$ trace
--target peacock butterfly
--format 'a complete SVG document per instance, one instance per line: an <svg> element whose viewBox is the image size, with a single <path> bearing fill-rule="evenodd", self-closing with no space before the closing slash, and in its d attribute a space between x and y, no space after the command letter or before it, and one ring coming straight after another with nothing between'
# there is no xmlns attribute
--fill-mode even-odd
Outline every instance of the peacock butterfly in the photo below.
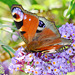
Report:
<svg viewBox="0 0 75 75"><path fill-rule="evenodd" d="M18 29L20 33L22 38L23 38L24 41L27 45L25 50L33 52L40 52L45 53L43 52L53 53L58 52L63 46L69 44L67 43L71 43L69 42L71 41L61 38L59 33L55 25L53 25L55 24L51 22L43 17L37 16L37 15L27 11L23 9L21 5L12 5L11 10L12 15L17 28Z"/></svg>

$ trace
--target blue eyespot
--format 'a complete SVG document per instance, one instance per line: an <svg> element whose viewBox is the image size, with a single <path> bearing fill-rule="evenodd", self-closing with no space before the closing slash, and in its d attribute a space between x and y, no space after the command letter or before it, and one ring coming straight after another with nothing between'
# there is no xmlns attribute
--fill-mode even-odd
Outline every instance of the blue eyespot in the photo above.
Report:
<svg viewBox="0 0 75 75"><path fill-rule="evenodd" d="M39 21L39 27L43 27L44 29L45 25L44 22L40 20Z"/></svg>
<svg viewBox="0 0 75 75"><path fill-rule="evenodd" d="M42 32L45 27L45 25L43 21L39 20L39 23L36 33L38 33Z"/></svg>

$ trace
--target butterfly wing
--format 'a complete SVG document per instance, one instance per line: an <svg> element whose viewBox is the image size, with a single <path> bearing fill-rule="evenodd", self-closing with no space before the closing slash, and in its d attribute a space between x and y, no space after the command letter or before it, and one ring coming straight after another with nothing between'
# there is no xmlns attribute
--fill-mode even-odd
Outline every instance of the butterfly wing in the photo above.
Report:
<svg viewBox="0 0 75 75"><path fill-rule="evenodd" d="M39 21L40 19L43 23L44 22L46 28L48 28L53 31L56 35L56 37L60 37L59 31L57 29L54 23L50 21L43 17L40 17L39 15Z"/></svg>
<svg viewBox="0 0 75 75"><path fill-rule="evenodd" d="M13 5L11 9L12 14L14 21L16 25L16 26L20 32L23 39L26 43L28 43L32 41L32 39L35 35L39 22L38 17L37 16L33 16L31 13L24 10L21 5Z"/></svg>
<svg viewBox="0 0 75 75"><path fill-rule="evenodd" d="M38 52L36 51L49 52L56 52L56 50L58 50L65 45L69 44L70 42L71 41L64 39L59 38L61 37L55 37L57 36L53 31L48 28L45 28L42 32L38 33L37 37L38 36L35 40L34 38L34 41L30 42L27 46L27 49L30 51L35 51Z"/></svg>
<svg viewBox="0 0 75 75"><path fill-rule="evenodd" d="M59 48L63 46L64 45L60 45L61 41L62 43L62 38L61 40L60 35L57 29L54 24L55 23L53 23L42 17L39 17L34 14L31 13L23 9L21 5L13 5L11 9L12 15L17 28L18 28L24 41L26 42L27 46L27 50L32 51L44 51L42 52L46 51L46 52L50 50L54 51L59 49Z"/></svg>
<svg viewBox="0 0 75 75"><path fill-rule="evenodd" d="M42 17L39 17L39 19L41 22L45 22L44 23L42 27L41 28L41 24L40 26L39 24L40 28L37 28L38 32L39 31L41 32L36 33L36 35L33 40L33 41L29 43L27 47L29 51L30 50L35 51L50 52L56 52L57 49L57 51L61 48L65 46L63 45L67 45L70 44L70 40L65 39L61 39L60 36L60 35L55 25L53 25L55 24L51 22ZM45 24L45 27L43 27L44 26Z"/></svg>

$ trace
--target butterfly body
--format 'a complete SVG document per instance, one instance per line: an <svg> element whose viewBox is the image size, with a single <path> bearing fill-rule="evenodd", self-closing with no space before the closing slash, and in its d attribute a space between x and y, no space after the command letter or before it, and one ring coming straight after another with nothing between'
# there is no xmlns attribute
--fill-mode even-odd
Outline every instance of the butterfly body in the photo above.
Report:
<svg viewBox="0 0 75 75"><path fill-rule="evenodd" d="M23 9L21 5L13 5L11 9L12 15L17 28L19 31L23 39L27 45L26 50L31 51L38 52L39 51L44 53L45 52L53 52L51 53L55 52L60 49L63 45L59 44L62 43L64 43L64 39L62 39L61 40L60 35L55 25L53 25L55 24L49 21L43 17L38 16ZM67 40L65 42L69 43L71 41Z"/></svg>

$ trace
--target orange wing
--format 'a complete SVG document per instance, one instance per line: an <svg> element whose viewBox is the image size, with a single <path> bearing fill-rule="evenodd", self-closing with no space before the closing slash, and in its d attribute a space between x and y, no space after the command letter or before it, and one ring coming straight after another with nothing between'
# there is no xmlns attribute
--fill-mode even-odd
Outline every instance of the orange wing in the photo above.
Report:
<svg viewBox="0 0 75 75"><path fill-rule="evenodd" d="M46 28L40 33L36 37L38 37L37 40L36 39L34 41L31 42L27 45L27 48L28 50L33 50L33 51L36 50L37 51L39 50L39 51L43 51L43 50L49 50L53 48L56 47L56 49L62 46L62 45L59 45L59 47L58 47L58 45L54 45L54 44L58 44L61 43L62 41L61 41L61 38L57 38L55 33L53 32L50 29ZM39 37L38 36L39 36Z"/></svg>
<svg viewBox="0 0 75 75"><path fill-rule="evenodd" d="M20 29L20 31L24 31L26 32L22 35L24 36L27 41L28 39L28 43L29 41L30 43L35 35L39 22L38 18L37 18L34 16L27 14L24 13L24 17L27 16L27 19L24 19L23 17L23 25Z"/></svg>
<svg viewBox="0 0 75 75"><path fill-rule="evenodd" d="M24 38L22 39L25 39L26 44L27 43L31 42L33 37L34 37L39 23L38 17L34 16L30 13L24 10L21 5L13 5L11 9L13 18L16 25L16 26L19 30L22 35L20 35Z"/></svg>
<svg viewBox="0 0 75 75"><path fill-rule="evenodd" d="M35 39L28 44L27 46L27 50L37 52L37 51L41 51L42 53L45 52L54 52L58 50L62 47L65 46L60 44L61 43L65 44L64 43L66 42L67 43L69 42L70 44L70 41L69 40L61 39L60 37L56 37L56 35L53 31L48 28L45 28L42 32L37 34ZM66 44L66 45L67 45L68 44Z"/></svg>

